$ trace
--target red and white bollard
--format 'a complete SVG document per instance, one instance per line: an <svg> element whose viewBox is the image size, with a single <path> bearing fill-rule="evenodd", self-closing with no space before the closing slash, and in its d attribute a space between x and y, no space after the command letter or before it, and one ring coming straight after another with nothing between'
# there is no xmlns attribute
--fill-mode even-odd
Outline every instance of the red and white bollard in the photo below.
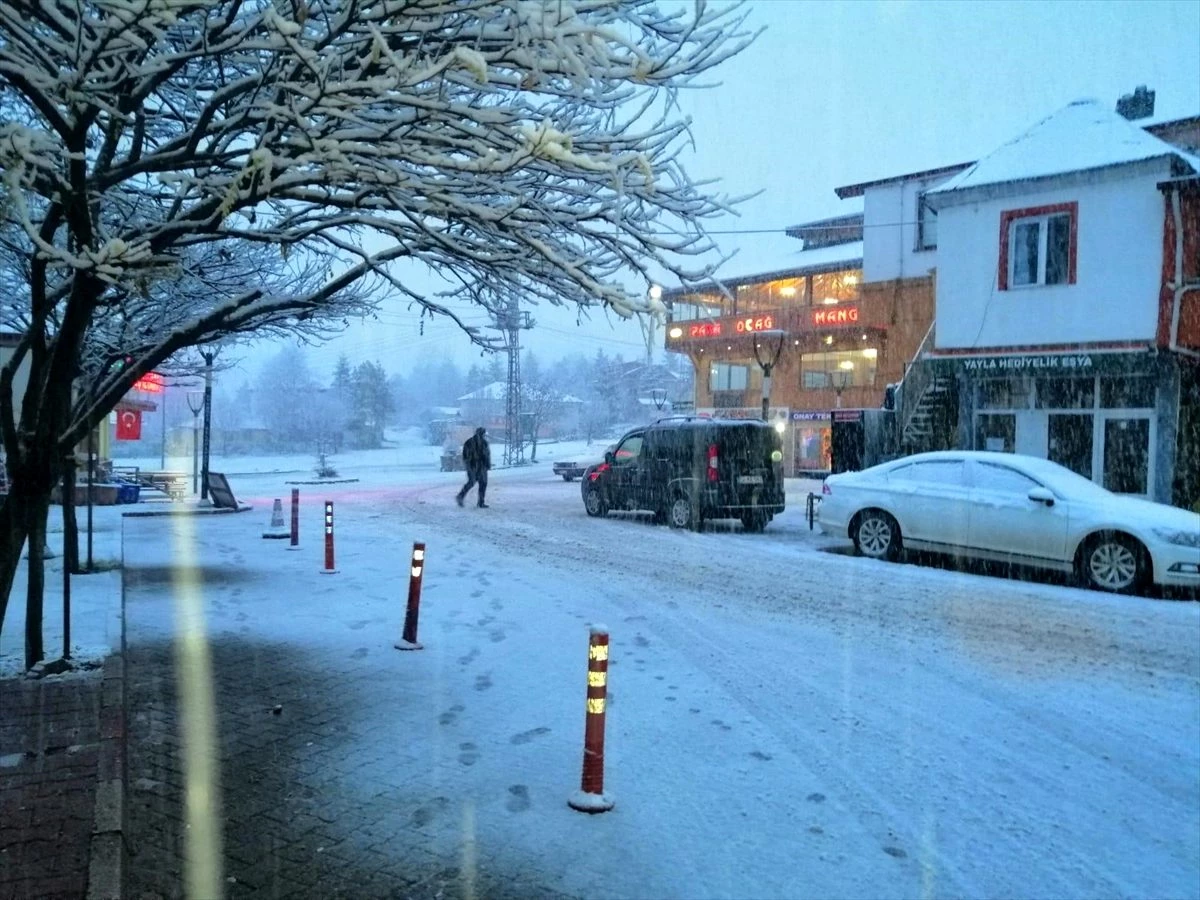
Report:
<svg viewBox="0 0 1200 900"><path fill-rule="evenodd" d="M293 488L291 494L290 544L287 550L299 550L299 516L300 508L299 489Z"/></svg>
<svg viewBox="0 0 1200 900"><path fill-rule="evenodd" d="M575 810L594 814L611 810L615 802L611 796L604 793L603 785L604 769L604 739L609 637L607 627L595 624L590 631L588 666L587 707L581 789L571 794L567 804Z"/></svg>
<svg viewBox="0 0 1200 900"><path fill-rule="evenodd" d="M334 526L333 501L326 501L324 518L325 538L325 563L324 568L320 570L322 574L338 574L334 561Z"/></svg>
<svg viewBox="0 0 1200 900"><path fill-rule="evenodd" d="M414 541L411 560L410 578L405 620L402 637L394 646L400 650L418 650L424 646L419 643L417 637L420 595L423 577L425 554L425 543Z"/></svg>

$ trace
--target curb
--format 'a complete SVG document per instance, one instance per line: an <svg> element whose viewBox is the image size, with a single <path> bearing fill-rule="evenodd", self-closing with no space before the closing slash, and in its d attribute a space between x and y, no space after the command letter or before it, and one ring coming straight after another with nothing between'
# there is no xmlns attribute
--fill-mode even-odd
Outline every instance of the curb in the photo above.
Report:
<svg viewBox="0 0 1200 900"><path fill-rule="evenodd" d="M254 506L244 503L239 503L237 509L211 507L176 509L133 511L121 513L123 517L138 518L184 516L198 516L230 514L251 511Z"/></svg>
<svg viewBox="0 0 1200 900"><path fill-rule="evenodd" d="M91 900L121 900L127 863L125 835L125 815L126 737L124 656L119 651L105 659L100 710L100 739L93 829L90 841L86 899Z"/></svg>

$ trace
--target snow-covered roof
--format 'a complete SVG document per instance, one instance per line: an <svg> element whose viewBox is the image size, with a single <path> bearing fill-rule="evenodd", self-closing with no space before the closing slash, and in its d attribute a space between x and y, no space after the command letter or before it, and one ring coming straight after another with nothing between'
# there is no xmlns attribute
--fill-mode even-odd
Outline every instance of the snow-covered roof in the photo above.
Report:
<svg viewBox="0 0 1200 900"><path fill-rule="evenodd" d="M481 400L500 400L505 398L507 389L507 384L503 381L494 381L474 391L456 398L460 401Z"/></svg>
<svg viewBox="0 0 1200 900"><path fill-rule="evenodd" d="M785 256L776 267L738 277L728 276L715 276L713 280L727 286L757 284L782 279L800 277L806 275L862 267L864 241L855 241L811 250L801 250ZM666 297L681 297L707 290L704 286L672 288L663 292Z"/></svg>
<svg viewBox="0 0 1200 900"><path fill-rule="evenodd" d="M1167 157L1175 157L1193 171L1200 171L1200 160L1148 133L1143 126L1125 118L1098 101L1087 100L1074 102L1047 117L928 194L932 198L942 195L988 186L1105 168Z"/></svg>

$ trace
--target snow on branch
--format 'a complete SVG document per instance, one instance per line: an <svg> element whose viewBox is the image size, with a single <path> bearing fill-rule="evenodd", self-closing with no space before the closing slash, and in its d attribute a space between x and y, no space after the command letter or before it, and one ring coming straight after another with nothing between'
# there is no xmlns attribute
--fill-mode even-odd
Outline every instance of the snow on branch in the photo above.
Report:
<svg viewBox="0 0 1200 900"><path fill-rule="evenodd" d="M749 43L740 7L701 3L668 11L642 0L11 0L0 5L0 226L29 285L25 308L0 308L1 320L38 332L51 354L85 355L83 370L95 372L105 355L137 347L139 363L153 366L178 350L236 331L321 328L396 297L434 313L450 314L443 300L408 291L392 264L415 261L447 276L477 303L518 290L550 303L606 307L626 316L647 310L643 287L661 269L695 281L709 272L695 261L713 248L703 224L731 204L690 179L677 158L689 136L671 98ZM263 279L254 268L228 281L213 256L252 246L289 263ZM80 366L54 357L57 374Z"/></svg>

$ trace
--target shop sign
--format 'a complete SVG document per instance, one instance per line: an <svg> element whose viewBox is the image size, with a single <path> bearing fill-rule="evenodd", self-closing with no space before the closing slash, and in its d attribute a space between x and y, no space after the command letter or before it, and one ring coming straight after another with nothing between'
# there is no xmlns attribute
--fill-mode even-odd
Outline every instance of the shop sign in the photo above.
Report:
<svg viewBox="0 0 1200 900"><path fill-rule="evenodd" d="M834 410L832 415L835 422L857 422L863 419L863 410Z"/></svg>
<svg viewBox="0 0 1200 900"><path fill-rule="evenodd" d="M810 313L812 325L816 327L822 327L857 324L859 320L859 309L855 306L832 306L828 308L813 309Z"/></svg>
<svg viewBox="0 0 1200 900"><path fill-rule="evenodd" d="M827 411L794 411L791 417L793 421L825 421L829 419L830 413Z"/></svg>
<svg viewBox="0 0 1200 900"><path fill-rule="evenodd" d="M152 371L147 373L140 378L133 384L132 389L138 391L148 393L162 393L164 386L164 379L161 374Z"/></svg>
<svg viewBox="0 0 1200 900"><path fill-rule="evenodd" d="M772 330L775 328L773 316L768 315L764 316L740 318L735 322L735 331L740 334L745 333L751 333Z"/></svg>
<svg viewBox="0 0 1200 900"><path fill-rule="evenodd" d="M746 420L761 419L762 413L761 407L745 407L713 408L709 407L696 410L699 415L713 418ZM768 414L768 420L787 420L789 411L787 407L769 407Z"/></svg>
<svg viewBox="0 0 1200 900"><path fill-rule="evenodd" d="M706 338L719 337L725 334L750 334L776 329L773 315L764 315L697 323L688 327L688 338Z"/></svg>
<svg viewBox="0 0 1200 900"><path fill-rule="evenodd" d="M1064 355L1019 355L971 358L960 361L963 368L967 372L984 371L1065 370L1078 370L1091 369L1095 363L1092 354L1066 354Z"/></svg>

